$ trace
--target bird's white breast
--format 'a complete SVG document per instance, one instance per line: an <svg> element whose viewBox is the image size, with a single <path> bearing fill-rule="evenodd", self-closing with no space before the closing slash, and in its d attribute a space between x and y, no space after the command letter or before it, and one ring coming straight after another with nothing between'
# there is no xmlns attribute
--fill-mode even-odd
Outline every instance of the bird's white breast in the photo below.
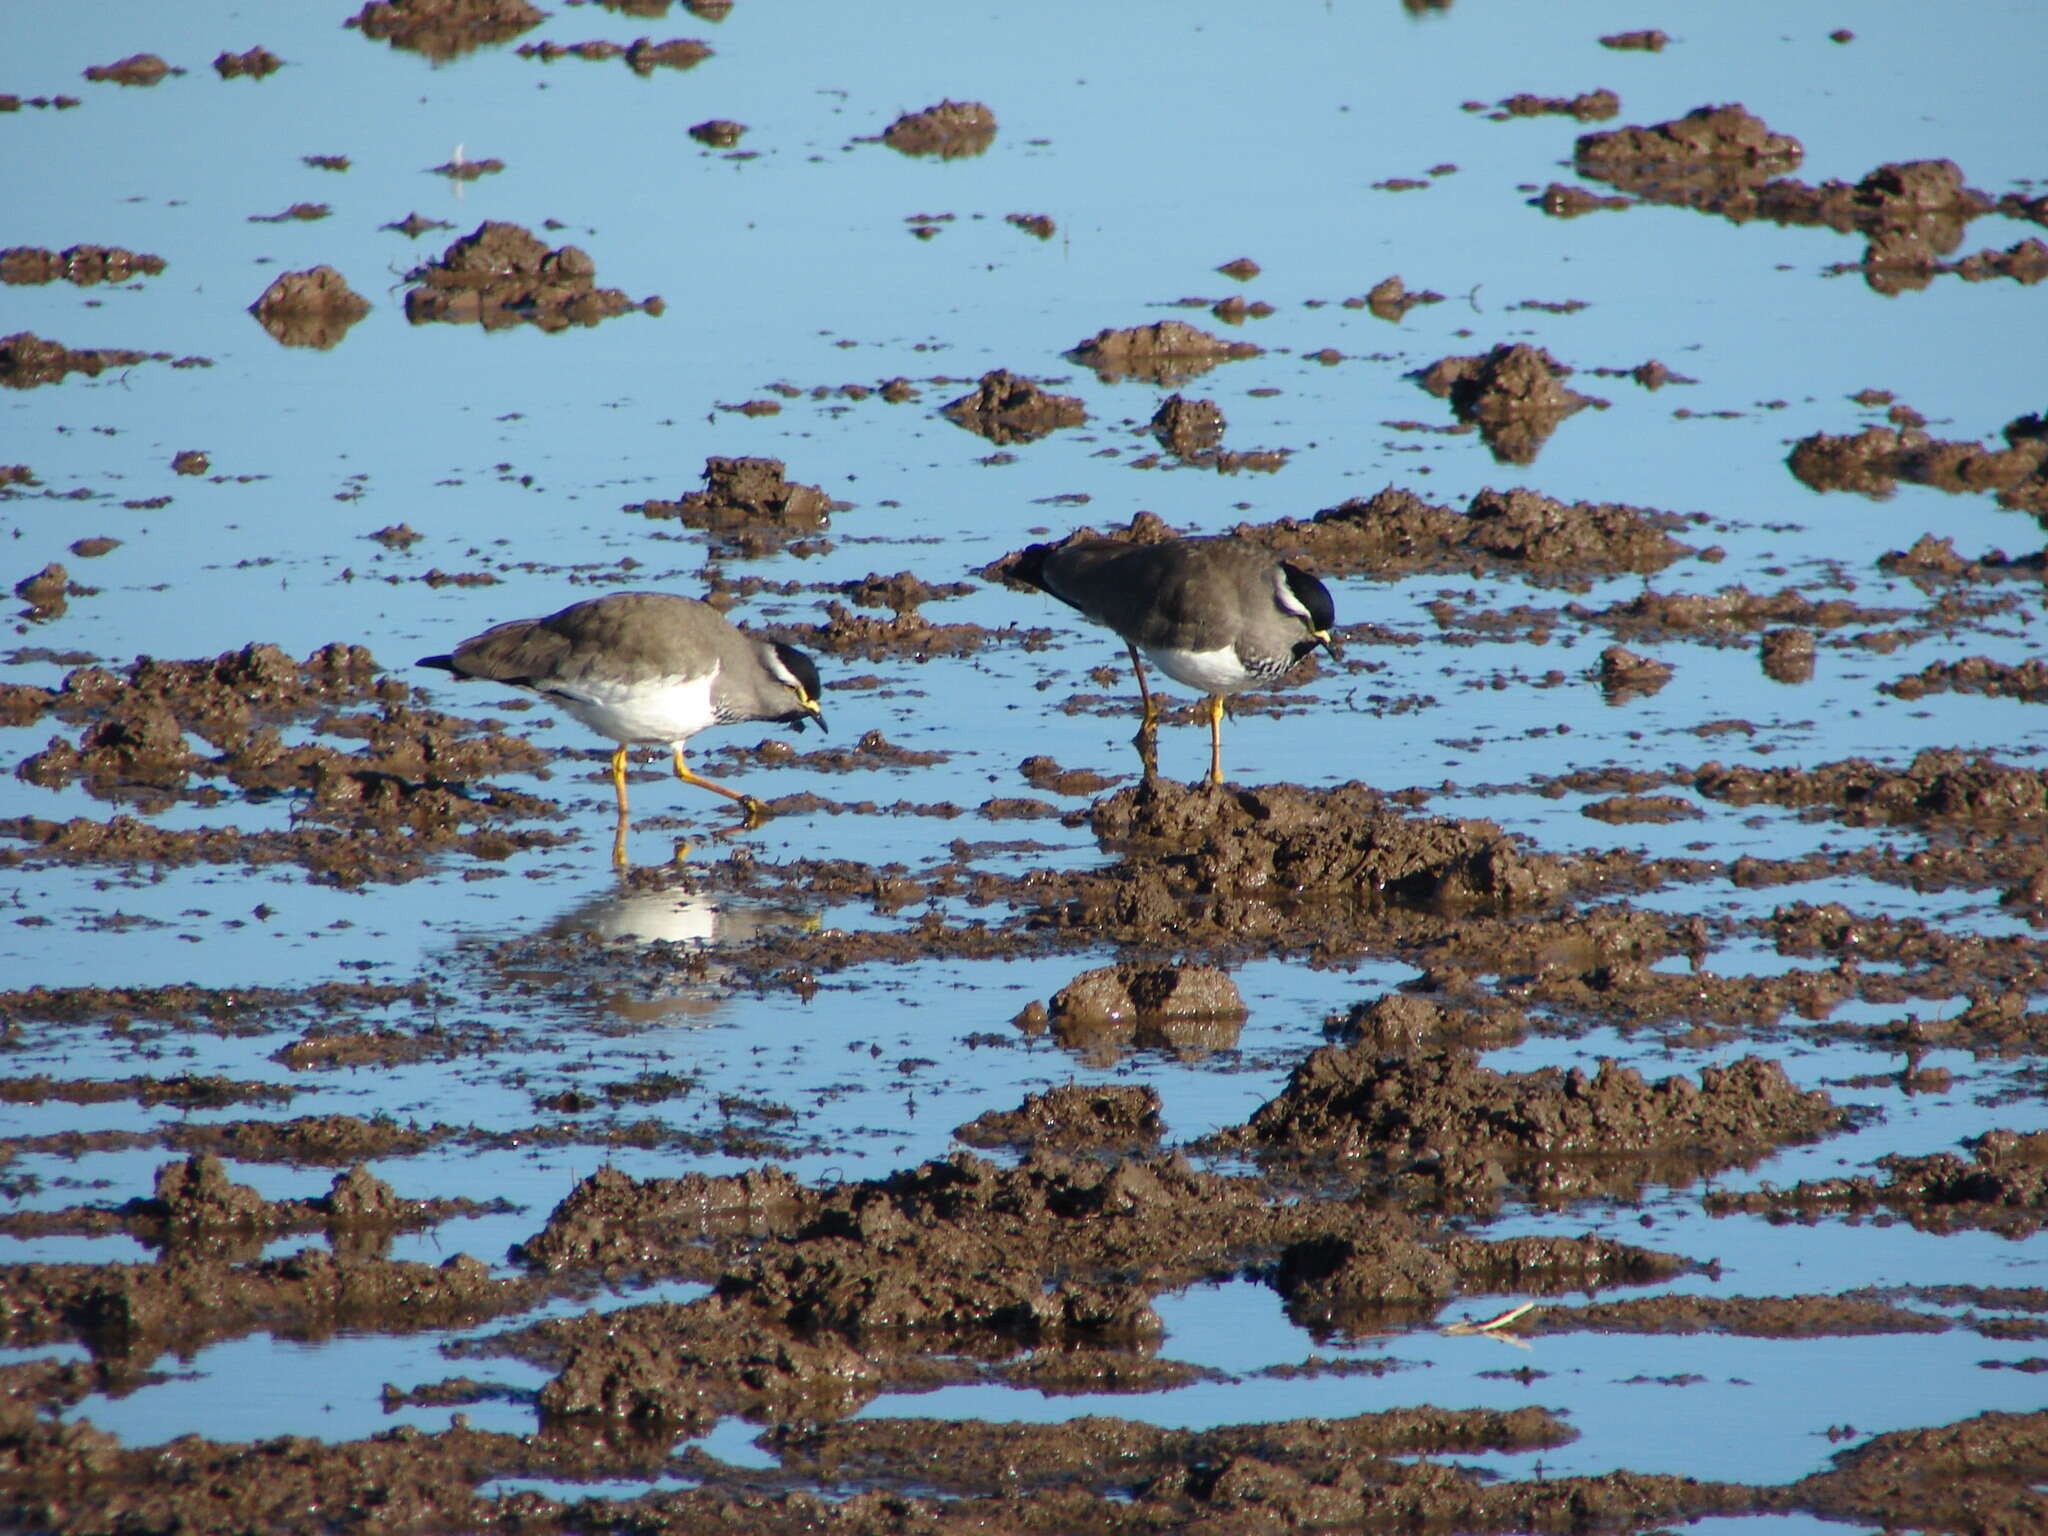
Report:
<svg viewBox="0 0 2048 1536"><path fill-rule="evenodd" d="M560 684L548 697L564 711L600 735L621 743L679 743L716 722L712 699L717 668L697 677L667 676L621 680L586 676L576 681L573 694Z"/></svg>
<svg viewBox="0 0 2048 1536"><path fill-rule="evenodd" d="M1234 646L1225 646L1209 651L1193 651L1146 647L1143 653L1162 671L1185 686L1211 694L1220 694L1243 690L1257 678L1243 665Z"/></svg>

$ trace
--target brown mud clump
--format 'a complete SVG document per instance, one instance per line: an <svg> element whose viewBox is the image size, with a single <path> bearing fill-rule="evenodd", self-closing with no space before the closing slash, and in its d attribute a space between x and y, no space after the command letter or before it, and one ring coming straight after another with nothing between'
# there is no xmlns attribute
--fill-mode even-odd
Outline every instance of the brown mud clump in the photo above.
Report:
<svg viewBox="0 0 2048 1536"><path fill-rule="evenodd" d="M340 343L351 327L370 312L371 304L351 289L342 275L334 268L323 265L311 269L279 275L249 309L267 332L282 345L327 350Z"/></svg>
<svg viewBox="0 0 2048 1536"><path fill-rule="evenodd" d="M1105 329L1076 345L1066 355L1095 371L1104 384L1128 378L1170 387L1182 384L1223 362L1257 356L1262 349L1249 342L1227 341L1176 319L1120 330Z"/></svg>
<svg viewBox="0 0 2048 1536"><path fill-rule="evenodd" d="M1926 1156L1886 1155L1877 1160L1884 1178L1840 1177L1803 1182L1788 1189L1769 1187L1746 1193L1711 1193L1704 1206L1712 1214L1759 1213L1780 1221L1813 1222L1828 1214L1861 1215L1888 1211L1904 1217L1915 1229L1942 1233L1970 1229L1991 1230L2012 1239L2029 1236L2048 1224L2048 1134L1993 1131L1967 1142L1971 1155L1967 1160L1945 1152Z"/></svg>
<svg viewBox="0 0 2048 1536"><path fill-rule="evenodd" d="M1068 929L1147 934L1174 944L1200 937L1230 946L1333 946L1349 952L1365 940L1365 920L1393 906L1446 915L1540 911L1564 897L1579 875L1575 861L1528 853L1491 822L1411 817L1390 809L1376 792L1357 782L1315 791L1290 785L1192 787L1154 778L1097 803L1090 819L1099 842L1124 856L1109 871L1078 880L1071 900L1042 914L1043 920Z"/></svg>
<svg viewBox="0 0 2048 1536"><path fill-rule="evenodd" d="M1976 823L1992 828L2032 826L2048 819L2048 770L2015 768L1955 750L1926 749L1903 770L1855 758L1807 770L1726 767L1715 761L1700 766L1693 778L1697 792L1738 805L1773 803L1796 807L1829 806L1849 825L1865 826L1924 821Z"/></svg>
<svg viewBox="0 0 2048 1536"><path fill-rule="evenodd" d="M0 820L0 834L30 846L0 850L0 863L301 863L322 880L343 886L422 875L433 850L460 850L488 860L559 841L554 834L505 827L503 823L559 814L547 803L513 791L474 791L467 781L495 772L536 767L544 760L539 750L499 730L481 731L474 722L412 709L407 685L383 675L362 647L330 644L298 663L272 645L251 645L207 661L138 660L119 675L97 666L74 669L59 691L31 704L84 725L76 741L60 734L16 767L19 779L49 788L80 780L87 793L154 813L183 801L205 808L223 804L233 790L258 803L284 794L298 797L291 830L243 833L229 826L167 828L133 815L58 823L27 815ZM300 727L357 745L353 752L301 736ZM187 737L197 737L214 751L195 751Z"/></svg>
<svg viewBox="0 0 2048 1536"><path fill-rule="evenodd" d="M1564 419L1589 405L1604 409L1609 402L1571 390L1561 383L1572 372L1543 349L1517 343L1496 345L1486 356L1444 357L1423 372L1418 382L1430 393L1449 400L1459 421L1475 425L1498 463L1532 464L1544 442Z"/></svg>
<svg viewBox="0 0 2048 1536"><path fill-rule="evenodd" d="M1614 573L1653 574L1698 551L1671 534L1687 522L1680 515L1616 504L1564 503L1530 489L1481 490L1461 509L1428 502L1406 489L1389 487L1368 498L1354 498L1318 512L1308 522L1289 518L1234 528L1234 534L1261 542L1287 557L1306 556L1325 574L1385 577L1433 572L1500 573L1542 585L1571 585Z"/></svg>
<svg viewBox="0 0 2048 1536"><path fill-rule="evenodd" d="M1598 40L1601 46L1618 51L1631 50L1653 52L1661 52L1670 41L1670 36L1659 28L1603 35Z"/></svg>
<svg viewBox="0 0 2048 1536"><path fill-rule="evenodd" d="M603 40L567 45L544 42L524 44L517 51L519 56L551 63L563 57L573 57L592 62L622 58L633 72L645 78L658 68L689 70L713 55L713 49L699 40L679 38L658 44L644 37L627 46Z"/></svg>
<svg viewBox="0 0 2048 1536"><path fill-rule="evenodd" d="M84 590L75 588L65 566L52 561L37 572L16 582L12 591L27 605L21 615L37 623L61 617L67 610L69 597Z"/></svg>
<svg viewBox="0 0 2048 1536"><path fill-rule="evenodd" d="M1634 653L1619 645L1610 645L1601 652L1594 674L1608 703L1619 704L1634 698L1652 696L1668 683L1675 670L1670 664Z"/></svg>
<svg viewBox="0 0 2048 1536"><path fill-rule="evenodd" d="M124 349L72 349L26 332L18 332L0 339L0 385L21 390L60 381L69 373L79 372L93 378L109 368L128 367L162 356Z"/></svg>
<svg viewBox="0 0 2048 1536"><path fill-rule="evenodd" d="M87 81L116 83L125 86L154 86L169 76L185 74L184 70L170 65L156 54L143 53L130 56L110 65L88 67L82 74Z"/></svg>
<svg viewBox="0 0 2048 1536"><path fill-rule="evenodd" d="M1163 401L1149 423L1149 429L1167 450L1183 460L1214 452L1220 445L1227 424L1221 408L1212 400L1189 399L1177 393Z"/></svg>
<svg viewBox="0 0 2048 1536"><path fill-rule="evenodd" d="M1912 700L1943 692L1970 693L1990 697L2005 697L2033 703L2048 702L2048 663L2037 657L2016 666L1980 656L1953 662L1933 663L1916 673L1881 686L1883 691L1901 699Z"/></svg>
<svg viewBox="0 0 2048 1536"><path fill-rule="evenodd" d="M1765 675L1779 683L1794 685L1810 681L1815 673L1816 643L1812 630L1794 627L1782 627L1765 631L1759 642L1760 664Z"/></svg>
<svg viewBox="0 0 2048 1536"><path fill-rule="evenodd" d="M1049 1030L1054 1041L1065 1049L1084 1052L1093 1060L1111 1061L1128 1048L1167 1050L1187 1060L1235 1047L1248 1012L1238 988L1223 970L1199 964L1164 966L1127 962L1085 972L1061 988L1046 1005L1029 1004L1016 1021L1028 1035Z"/></svg>
<svg viewBox="0 0 2048 1536"><path fill-rule="evenodd" d="M1875 498L1889 497L1901 481L1956 493L1994 492L2000 506L2031 514L2048 527L2048 417L2025 414L2001 429L2006 445L1999 449L1972 442L1936 439L1921 428L1872 425L1853 435L1816 433L1797 442L1786 461L1793 476L1815 491L1847 490Z"/></svg>
<svg viewBox="0 0 2048 1536"><path fill-rule="evenodd" d="M1648 128L1633 127L1580 137L1574 161L1580 173L1649 201L1684 206L1739 222L1760 218L1788 226L1820 226L1863 235L1869 244L1861 261L1830 267L1831 272L1861 271L1872 290L1889 295L1924 288L1937 274L1954 273L1971 282L2006 277L2030 284L2048 278L2048 247L2031 238L2002 253L1988 250L1952 263L1939 260L1958 247L1970 221L1995 212L2042 222L2042 204L2014 193L1998 199L1966 186L1962 170L1949 160L1887 162L1852 184L1833 179L1814 187L1789 176L1804 156L1798 140L1774 132L1739 106L1700 107L1684 117Z"/></svg>
<svg viewBox="0 0 2048 1536"><path fill-rule="evenodd" d="M1034 381L999 368L984 375L974 392L955 399L941 408L941 413L960 426L1000 446L1037 441L1057 429L1085 425L1086 407L1079 397L1050 394Z"/></svg>
<svg viewBox="0 0 2048 1536"><path fill-rule="evenodd" d="M487 45L508 41L544 21L546 13L521 0L371 0L343 25L359 29L367 39L388 41L392 47L418 52L436 60L448 59Z"/></svg>
<svg viewBox="0 0 2048 1536"><path fill-rule="evenodd" d="M81 244L69 247L60 253L36 247L13 247L0 251L0 283L11 285L37 285L63 280L83 288L103 283L119 285L141 277L161 274L167 265L161 256L129 251L123 248Z"/></svg>
<svg viewBox="0 0 2048 1536"><path fill-rule="evenodd" d="M1736 187L1757 187L1773 176L1796 170L1804 156L1798 139L1778 134L1739 105L1697 108L1683 117L1649 127L1629 127L1581 136L1575 148L1575 164L1580 173L1649 200L1700 206Z"/></svg>
<svg viewBox="0 0 2048 1536"><path fill-rule="evenodd" d="M1620 109L1620 98L1613 90L1601 88L1571 98L1538 96L1531 93L1520 93L1501 100L1489 115L1492 120L1501 121L1513 118L1553 115L1571 117L1582 122L1607 120L1617 115Z"/></svg>
<svg viewBox="0 0 2048 1536"><path fill-rule="evenodd" d="M686 526L710 532L722 553L755 559L782 549L794 540L824 532L831 512L843 509L820 488L787 480L782 460L754 457L730 458L708 457L703 471L704 487L673 500L651 500L625 508L652 519L678 519Z"/></svg>
<svg viewBox="0 0 2048 1536"><path fill-rule="evenodd" d="M907 156L935 155L942 159L978 156L989 148L998 132L995 114L986 106L976 102L957 102L947 99L932 107L899 117L881 134L881 142Z"/></svg>
<svg viewBox="0 0 2048 1536"><path fill-rule="evenodd" d="M450 245L437 262L422 265L407 274L406 313L410 323L478 323L491 330L528 322L548 331L561 331L571 325L589 326L636 309L659 315L663 303L656 297L637 304L619 290L596 288L594 262L580 248L568 245L553 251L520 225L489 220Z"/></svg>
<svg viewBox="0 0 2048 1536"><path fill-rule="evenodd" d="M1443 302L1444 296L1431 290L1409 290L1397 274L1384 279L1365 294L1363 305L1375 318L1394 323L1403 319L1408 310L1417 306Z"/></svg>
<svg viewBox="0 0 2048 1536"><path fill-rule="evenodd" d="M1299 1157L1375 1160L1389 1174L1422 1172L1448 1190L1468 1190L1485 1199L1504 1181L1530 1187L1549 1199L1631 1187L1644 1181L1681 1182L1701 1171L1757 1158L1774 1147L1816 1139L1849 1123L1824 1092L1795 1088L1775 1062L1751 1056L1722 1067L1703 1067L1698 1080L1676 1075L1651 1083L1633 1069L1603 1059L1596 1070L1545 1068L1531 1073L1502 1073L1483 1067L1470 1051L1386 1056L1373 1044L1323 1047L1295 1069L1282 1093L1255 1113L1242 1129L1217 1138L1220 1144Z"/></svg>
<svg viewBox="0 0 2048 1536"><path fill-rule="evenodd" d="M241 77L256 79L264 78L282 68L284 61L264 47L256 46L239 55L224 51L213 60L213 68L223 80Z"/></svg>
<svg viewBox="0 0 2048 1536"><path fill-rule="evenodd" d="M725 150L736 148L747 130L746 125L730 119L709 119L693 125L686 131L692 139L711 148Z"/></svg>
<svg viewBox="0 0 2048 1536"><path fill-rule="evenodd" d="M1164 1132L1159 1093L1149 1086L1070 1085L1027 1096L1015 1110L987 1112L955 1130L956 1137L966 1145L983 1148L1006 1146L1055 1148L1071 1151L1126 1151L1155 1148Z"/></svg>

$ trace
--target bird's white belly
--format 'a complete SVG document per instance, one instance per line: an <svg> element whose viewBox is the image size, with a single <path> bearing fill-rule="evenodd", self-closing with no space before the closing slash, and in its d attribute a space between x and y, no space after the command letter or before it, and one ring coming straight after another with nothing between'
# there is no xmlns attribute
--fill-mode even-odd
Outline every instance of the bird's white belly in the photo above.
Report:
<svg viewBox="0 0 2048 1536"><path fill-rule="evenodd" d="M1241 662L1234 646L1226 646L1210 651L1179 651L1146 647L1143 652L1153 664L1168 676L1188 687L1210 694L1226 694L1244 689L1258 679Z"/></svg>
<svg viewBox="0 0 2048 1536"><path fill-rule="evenodd" d="M616 682L586 677L577 681L573 696L565 690L548 693L550 701L598 734L620 743L679 743L717 721L712 698L716 669L696 678L671 676Z"/></svg>

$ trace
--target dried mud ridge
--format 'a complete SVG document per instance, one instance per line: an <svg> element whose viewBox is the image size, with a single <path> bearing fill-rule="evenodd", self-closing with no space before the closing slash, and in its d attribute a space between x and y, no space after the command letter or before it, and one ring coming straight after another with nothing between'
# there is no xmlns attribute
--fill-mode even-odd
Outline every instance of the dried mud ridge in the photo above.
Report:
<svg viewBox="0 0 2048 1536"><path fill-rule="evenodd" d="M1082 426L1087 420L1084 403L1077 397L1051 394L1032 380L998 369L983 376L974 392L956 399L941 408L941 413L962 427L1000 446L1035 441L1060 428Z"/></svg>
<svg viewBox="0 0 2048 1536"><path fill-rule="evenodd" d="M1577 171L1643 200L1688 207L1739 222L1762 219L1788 226L1821 226L1866 237L1864 258L1833 270L1861 272L1872 289L1888 295L1923 289L1938 275L1955 274L1971 282L2006 276L2031 285L2048 277L2048 244L2031 237L2002 252L1986 250L1953 262L1941 260L1959 247L1969 222L1992 213L2048 226L2048 196L2026 197L2015 193L1996 198L1965 185L1963 171L1947 159L1882 164L1854 184L1831 180L1814 187L1790 177L1804 157L1799 140L1774 131L1739 105L1697 108L1678 120L1581 136L1574 153ZM1553 186L1538 202L1555 212L1583 212L1587 199L1580 189Z"/></svg>
<svg viewBox="0 0 2048 1536"><path fill-rule="evenodd" d="M544 21L546 13L521 0L370 0L343 24L360 30L366 39L388 42L391 47L418 52L437 60L448 59L477 48L508 41Z"/></svg>

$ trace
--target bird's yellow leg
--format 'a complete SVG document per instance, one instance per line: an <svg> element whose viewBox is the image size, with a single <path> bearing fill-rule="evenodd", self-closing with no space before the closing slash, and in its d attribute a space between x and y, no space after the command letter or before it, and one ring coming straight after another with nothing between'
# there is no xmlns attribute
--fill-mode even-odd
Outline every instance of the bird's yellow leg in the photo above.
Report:
<svg viewBox="0 0 2048 1536"><path fill-rule="evenodd" d="M627 838L629 823L628 802L625 777L627 749L622 743L611 756L611 775L615 790L617 810L613 851L613 863L623 870L627 865Z"/></svg>
<svg viewBox="0 0 2048 1536"><path fill-rule="evenodd" d="M674 747L674 770L680 781L706 789L737 802L745 813L747 826L757 825L768 813L766 805L751 796L734 791L700 776L687 766L682 746Z"/></svg>
<svg viewBox="0 0 2048 1536"><path fill-rule="evenodd" d="M1224 711L1224 698L1220 695L1211 695L1208 700L1209 721L1212 740L1212 757L1209 782L1213 785L1220 785L1222 781L1221 748L1221 738L1220 729Z"/></svg>

